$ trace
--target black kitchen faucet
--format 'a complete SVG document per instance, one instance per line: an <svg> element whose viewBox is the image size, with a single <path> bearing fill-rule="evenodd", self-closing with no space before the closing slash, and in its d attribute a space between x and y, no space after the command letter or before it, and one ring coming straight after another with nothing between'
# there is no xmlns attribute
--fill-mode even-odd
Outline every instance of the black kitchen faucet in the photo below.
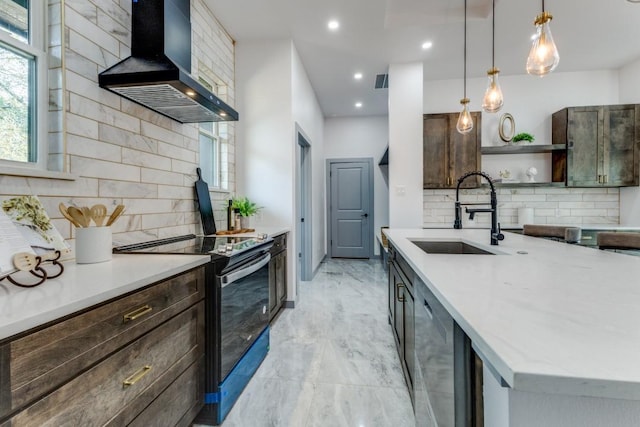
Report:
<svg viewBox="0 0 640 427"><path fill-rule="evenodd" d="M488 205L485 203L461 203L459 200L459 192L460 186L464 180L471 176L480 176L485 178L488 182L490 186L490 208L471 208L465 207L465 212L469 214L469 219L473 220L476 213L491 213L491 245L498 245L498 241L504 240L504 235L501 233L500 226L497 220L497 197L493 181L489 175L481 171L472 171L461 176L458 180L456 190L455 214L454 229L462 229L461 210L461 205Z"/></svg>

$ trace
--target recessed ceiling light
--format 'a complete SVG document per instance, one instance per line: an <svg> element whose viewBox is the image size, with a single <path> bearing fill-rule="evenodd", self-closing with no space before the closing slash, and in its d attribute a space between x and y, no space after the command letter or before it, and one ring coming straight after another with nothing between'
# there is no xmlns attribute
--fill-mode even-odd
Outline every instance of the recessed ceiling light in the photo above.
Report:
<svg viewBox="0 0 640 427"><path fill-rule="evenodd" d="M194 96L195 94L195 92L191 90L187 90L185 93L190 96Z"/></svg>
<svg viewBox="0 0 640 427"><path fill-rule="evenodd" d="M338 29L339 27L339 22L336 20L332 20L328 22L328 27L330 30L334 30L334 31Z"/></svg>
<svg viewBox="0 0 640 427"><path fill-rule="evenodd" d="M433 45L434 44L430 41L427 41L422 44L422 49L426 50L431 48Z"/></svg>
<svg viewBox="0 0 640 427"><path fill-rule="evenodd" d="M363 74L359 72L354 74L354 79L359 80L363 78Z"/></svg>
<svg viewBox="0 0 640 427"><path fill-rule="evenodd" d="M362 107L362 103L360 102L356 102L355 105L356 108L360 108Z"/></svg>

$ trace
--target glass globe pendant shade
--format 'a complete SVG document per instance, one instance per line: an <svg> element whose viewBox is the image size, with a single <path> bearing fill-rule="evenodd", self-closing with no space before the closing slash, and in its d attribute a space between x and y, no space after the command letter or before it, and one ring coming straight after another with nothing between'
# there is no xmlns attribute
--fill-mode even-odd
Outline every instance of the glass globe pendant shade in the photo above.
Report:
<svg viewBox="0 0 640 427"><path fill-rule="evenodd" d="M474 124L468 108L468 105L470 101L468 98L464 98L459 102L464 106L459 116L456 126L457 131L462 134L469 133L473 128Z"/></svg>
<svg viewBox="0 0 640 427"><path fill-rule="evenodd" d="M559 62L559 54L551 33L549 23L552 17L548 12L544 12L535 19L536 30L536 35L531 48L527 61L526 67L527 73L534 75L543 76L554 70L557 66Z"/></svg>
<svg viewBox="0 0 640 427"><path fill-rule="evenodd" d="M499 70L494 67L487 72L488 76L488 85L482 103L482 107L485 112L492 113L498 112L502 108L504 101L502 91L498 79Z"/></svg>

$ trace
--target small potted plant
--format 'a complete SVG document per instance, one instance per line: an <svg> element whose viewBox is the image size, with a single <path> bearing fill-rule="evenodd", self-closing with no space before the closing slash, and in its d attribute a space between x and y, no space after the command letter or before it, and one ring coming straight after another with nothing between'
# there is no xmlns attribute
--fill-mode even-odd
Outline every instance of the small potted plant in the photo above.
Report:
<svg viewBox="0 0 640 427"><path fill-rule="evenodd" d="M535 140L534 136L528 133L518 133L513 137L512 141L513 143L517 143L521 141L525 141L529 143L531 143Z"/></svg>
<svg viewBox="0 0 640 427"><path fill-rule="evenodd" d="M239 197L233 199L231 208L240 216L241 224L241 228L244 229L248 228L248 218L256 214L261 208L256 203L252 202L246 197Z"/></svg>

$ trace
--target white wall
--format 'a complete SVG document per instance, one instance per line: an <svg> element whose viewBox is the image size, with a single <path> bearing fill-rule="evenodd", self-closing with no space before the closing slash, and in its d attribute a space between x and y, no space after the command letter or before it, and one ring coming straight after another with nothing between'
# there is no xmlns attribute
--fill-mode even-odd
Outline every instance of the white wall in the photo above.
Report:
<svg viewBox="0 0 640 427"><path fill-rule="evenodd" d="M390 227L401 228L422 228L423 206L422 144L423 138L423 119L422 115L423 103L423 63L410 63L408 64L391 64L389 68L389 221Z"/></svg>
<svg viewBox="0 0 640 427"><path fill-rule="evenodd" d="M368 117L353 117L331 118L325 120L325 159L340 158L373 158L374 170L374 234L379 234L380 226L389 226L389 203L388 166L379 167L378 163L388 145L389 128L388 121L388 116L372 116ZM374 237L374 254L379 255L379 247Z"/></svg>
<svg viewBox="0 0 640 427"><path fill-rule="evenodd" d="M620 103L640 103L640 59L620 69L619 74L620 83L619 97ZM628 187L620 189L621 214L620 221L622 225L633 226L640 226L640 188L636 187Z"/></svg>
<svg viewBox="0 0 640 427"><path fill-rule="evenodd" d="M237 42L236 47L236 82L237 106L240 116L237 128L237 164L236 169L237 191L238 195L245 195L263 207L260 218L255 218L257 225L291 226L293 221L292 211L293 195L291 190L293 171L293 157L291 147L291 137L293 133L291 93L291 46L289 40L265 42Z"/></svg>
<svg viewBox="0 0 640 427"><path fill-rule="evenodd" d="M293 120L303 132L311 146L310 150L311 156L311 188L312 242L312 252L311 256L312 270L315 271L326 254L325 195L324 140L324 117L316 96L297 51L292 42L292 62L291 60ZM293 166L295 171L295 147L297 143L297 132L294 128L294 132L291 137L293 141ZM291 182L293 194L295 194L295 178ZM296 207L294 203L292 207L294 213ZM290 263L290 266L295 267L295 263Z"/></svg>
<svg viewBox="0 0 640 427"><path fill-rule="evenodd" d="M319 264L324 254L324 210L322 157L323 143L323 118L320 108L305 71L291 40L277 40L273 41L241 42L236 44L236 61L237 103L240 116L237 132L238 145L237 150L238 164L236 168L238 194L245 195L264 207L254 222L254 226L285 226L291 230L288 242L288 300L292 301L296 299L297 274L296 270L295 189L295 150L297 143L296 122L309 138L312 148L312 207L313 213L312 248L312 263L314 268Z"/></svg>
<svg viewBox="0 0 640 427"><path fill-rule="evenodd" d="M482 146L504 145L498 134L498 123L501 115L508 112L515 118L516 132L528 132L535 136L537 144L551 144L551 114L565 107L575 106L615 104L619 102L618 72L614 70L601 71L561 73L553 73L542 78L525 75L501 76L501 85L505 100L503 109L495 114L482 113ZM531 155L482 156L482 169L497 178L499 170L510 169L513 178L525 180L524 171L531 166L535 166L538 170L537 182L547 182L551 181L551 163L549 154L529 154ZM461 79L424 82L424 113L456 112L460 110L459 100L462 98L463 86ZM468 79L467 94L471 100L470 109L474 111L481 111L481 104L487 82L486 78Z"/></svg>

